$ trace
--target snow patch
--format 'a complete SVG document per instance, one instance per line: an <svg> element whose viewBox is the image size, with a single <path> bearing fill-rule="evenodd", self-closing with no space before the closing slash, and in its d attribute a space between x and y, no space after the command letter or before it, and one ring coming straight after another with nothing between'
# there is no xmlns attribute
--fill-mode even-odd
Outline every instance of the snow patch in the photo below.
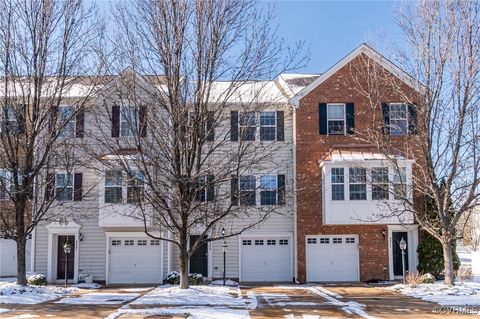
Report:
<svg viewBox="0 0 480 319"><path fill-rule="evenodd" d="M237 286L239 285L238 282L228 279L225 281L225 285L228 286ZM223 285L223 280L216 280L211 282L211 285Z"/></svg>
<svg viewBox="0 0 480 319"><path fill-rule="evenodd" d="M102 287L101 285L94 283L81 283L73 285L73 287L76 287L82 289L98 289Z"/></svg>
<svg viewBox="0 0 480 319"><path fill-rule="evenodd" d="M58 287L54 286L24 286L18 285L11 283L0 285L0 304L37 304L62 297L78 291L78 289L73 287L69 288Z"/></svg>
<svg viewBox="0 0 480 319"><path fill-rule="evenodd" d="M128 288L120 289L120 291L125 292L141 292L150 290L154 288L155 287L145 287L143 288Z"/></svg>
<svg viewBox="0 0 480 319"><path fill-rule="evenodd" d="M123 315L142 315L146 316L159 315L187 315L189 319L223 319L227 318L232 319L249 319L250 316L247 310L239 309L231 309L224 307L200 307L190 308L160 308L138 309L120 309L110 315L105 319L116 319Z"/></svg>
<svg viewBox="0 0 480 319"><path fill-rule="evenodd" d="M70 297L64 298L55 303L62 304L89 305L93 305L97 304L106 305L122 304L123 303L132 300L140 295L136 293L89 293L87 294L80 295L77 297Z"/></svg>
<svg viewBox="0 0 480 319"><path fill-rule="evenodd" d="M247 298L246 305L247 309L252 310L256 309L258 306L258 302L255 293L252 291L248 291L247 294Z"/></svg>
<svg viewBox="0 0 480 319"><path fill-rule="evenodd" d="M19 315L11 317L5 318L6 319L23 319L36 318L40 317L38 315L28 314L21 314L23 315Z"/></svg>
<svg viewBox="0 0 480 319"><path fill-rule="evenodd" d="M5 313L9 311L10 311L10 309L0 308L0 314Z"/></svg>

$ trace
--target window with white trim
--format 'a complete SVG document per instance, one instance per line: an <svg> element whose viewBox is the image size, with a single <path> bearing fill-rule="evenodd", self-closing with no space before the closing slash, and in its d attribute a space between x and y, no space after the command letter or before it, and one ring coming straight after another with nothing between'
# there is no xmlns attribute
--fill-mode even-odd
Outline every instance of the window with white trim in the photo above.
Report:
<svg viewBox="0 0 480 319"><path fill-rule="evenodd" d="M239 112L239 125L240 139L244 141L255 141L256 129L256 113L254 112Z"/></svg>
<svg viewBox="0 0 480 319"><path fill-rule="evenodd" d="M276 245L276 240L274 239L268 239L267 241L267 245Z"/></svg>
<svg viewBox="0 0 480 319"><path fill-rule="evenodd" d="M123 137L135 136L138 131L139 116L136 108L131 106L122 106L120 114L120 135Z"/></svg>
<svg viewBox="0 0 480 319"><path fill-rule="evenodd" d="M279 241L279 245L288 245L288 239L280 239Z"/></svg>
<svg viewBox="0 0 480 319"><path fill-rule="evenodd" d="M323 237L319 239L319 243L322 244L328 244L330 243L330 239L327 237L328 238Z"/></svg>
<svg viewBox="0 0 480 319"><path fill-rule="evenodd" d="M3 108L2 113L0 116L1 121L0 122L0 132L5 133L3 132L7 132L7 128L8 128L8 132L17 132L17 120L15 112L15 108L12 106L7 106Z"/></svg>
<svg viewBox="0 0 480 319"><path fill-rule="evenodd" d="M345 133L346 122L346 118L345 104L335 103L328 103L327 106L327 131L328 135L344 135Z"/></svg>
<svg viewBox="0 0 480 319"><path fill-rule="evenodd" d="M264 240L255 240L255 245L264 245Z"/></svg>
<svg viewBox="0 0 480 319"><path fill-rule="evenodd" d="M247 175L243 176L240 176L240 205L245 206L255 206L256 204L256 177L252 175Z"/></svg>
<svg viewBox="0 0 480 319"><path fill-rule="evenodd" d="M349 196L350 200L366 200L367 198L366 172L366 168L358 167L350 167L349 170Z"/></svg>
<svg viewBox="0 0 480 319"><path fill-rule="evenodd" d="M75 112L75 108L72 106L60 106L59 109L59 113L60 127L61 129L59 133L59 136L65 138L73 138L75 135L75 120L74 116Z"/></svg>
<svg viewBox="0 0 480 319"><path fill-rule="evenodd" d="M122 194L122 188L123 180L122 171L112 170L108 170L105 174L105 203L115 204L122 203L123 199Z"/></svg>
<svg viewBox="0 0 480 319"><path fill-rule="evenodd" d="M141 171L131 171L129 179L127 185L127 203L138 203L142 200L143 196L144 186L144 173Z"/></svg>
<svg viewBox="0 0 480 319"><path fill-rule="evenodd" d="M344 180L344 168L332 168L331 170L331 174L332 196L332 200L343 200L345 199Z"/></svg>
<svg viewBox="0 0 480 319"><path fill-rule="evenodd" d="M73 174L69 173L56 173L55 176L55 191L56 197L58 201L72 201L73 197Z"/></svg>
<svg viewBox="0 0 480 319"><path fill-rule="evenodd" d="M246 246L251 245L252 245L252 241L250 240L243 240L242 243L242 245Z"/></svg>
<svg viewBox="0 0 480 319"><path fill-rule="evenodd" d="M351 237L347 237L345 242L348 244L356 243L355 242L355 238Z"/></svg>
<svg viewBox="0 0 480 319"><path fill-rule="evenodd" d="M374 167L371 169L372 191L372 200L389 200L389 176L388 167Z"/></svg>
<svg viewBox="0 0 480 319"><path fill-rule="evenodd" d="M264 206L269 205L276 205L277 203L277 176L275 175L269 175L265 176L261 176L260 179L260 205Z"/></svg>
<svg viewBox="0 0 480 319"><path fill-rule="evenodd" d="M390 131L390 135L408 135L408 107L406 103L389 103L389 111Z"/></svg>
<svg viewBox="0 0 480 319"><path fill-rule="evenodd" d="M396 200L407 197L406 196L406 167L398 167L398 169L394 169L393 180L393 185L394 199Z"/></svg>
<svg viewBox="0 0 480 319"><path fill-rule="evenodd" d="M315 244L317 243L317 239L315 238L307 238L307 243L310 244Z"/></svg>
<svg viewBox="0 0 480 319"><path fill-rule="evenodd" d="M263 141L275 141L276 139L276 112L272 111L274 112L260 112L259 116L260 128L260 140Z"/></svg>
<svg viewBox="0 0 480 319"><path fill-rule="evenodd" d="M343 242L342 239L343 238L333 238L332 242L334 243L332 244L341 244Z"/></svg>

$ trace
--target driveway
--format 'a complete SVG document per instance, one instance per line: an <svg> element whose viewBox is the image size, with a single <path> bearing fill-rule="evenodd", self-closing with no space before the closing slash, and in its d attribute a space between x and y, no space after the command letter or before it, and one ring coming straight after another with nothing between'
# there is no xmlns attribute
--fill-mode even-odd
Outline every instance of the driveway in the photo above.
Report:
<svg viewBox="0 0 480 319"><path fill-rule="evenodd" d="M245 307L252 319L269 318L302 319L338 318L441 318L447 315L432 313L436 304L405 296L385 289L381 286L363 285L286 285L250 285L241 287L241 292ZM127 288L116 287L94 290L81 290L77 295L36 305L0 305L0 308L7 308L12 310L6 313L0 314L0 318L104 318L117 311L120 307L130 304L153 289L150 288ZM118 318L184 318L184 316L176 317L124 314ZM448 318L473 318L475 315L457 315L447 314ZM164 306L163 309L174 309L179 307ZM145 306L145 311L149 312L149 307ZM161 303L155 309L162 308Z"/></svg>

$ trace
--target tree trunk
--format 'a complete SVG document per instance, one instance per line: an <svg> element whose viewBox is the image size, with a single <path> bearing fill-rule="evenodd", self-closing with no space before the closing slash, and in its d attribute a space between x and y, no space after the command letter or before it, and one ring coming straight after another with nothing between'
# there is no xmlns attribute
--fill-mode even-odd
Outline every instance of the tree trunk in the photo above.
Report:
<svg viewBox="0 0 480 319"><path fill-rule="evenodd" d="M445 276L444 283L447 285L453 285L454 281L454 273L453 262L452 245L450 240L448 239L444 239L446 240L442 240L442 244L444 260L444 268Z"/></svg>
<svg viewBox="0 0 480 319"><path fill-rule="evenodd" d="M189 259L188 261L187 246L187 241L181 241L180 246L180 289L188 289L189 287L188 269L188 265Z"/></svg>
<svg viewBox="0 0 480 319"><path fill-rule="evenodd" d="M16 242L17 246L17 284L20 285L27 285L26 274L26 267L25 250L26 242L25 238L18 238Z"/></svg>

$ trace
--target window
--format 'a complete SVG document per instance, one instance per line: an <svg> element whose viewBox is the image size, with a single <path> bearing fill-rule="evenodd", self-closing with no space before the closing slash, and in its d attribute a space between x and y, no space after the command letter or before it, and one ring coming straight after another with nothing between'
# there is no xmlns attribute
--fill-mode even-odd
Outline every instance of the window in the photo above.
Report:
<svg viewBox="0 0 480 319"><path fill-rule="evenodd" d="M321 243L319 244L329 244L330 240L329 238L320 238L319 242Z"/></svg>
<svg viewBox="0 0 480 319"><path fill-rule="evenodd" d="M147 244L147 240L138 240L137 243L138 246L146 246Z"/></svg>
<svg viewBox="0 0 480 319"><path fill-rule="evenodd" d="M136 109L136 108L128 106L122 106L121 110L120 119L120 134L124 137L133 136L136 134L138 126L138 113Z"/></svg>
<svg viewBox="0 0 480 319"><path fill-rule="evenodd" d="M75 111L74 107L70 106L62 106L60 107L59 108L59 112L60 124L61 130L59 134L60 137L69 138L71 138L75 136L75 121L74 117Z"/></svg>
<svg viewBox="0 0 480 319"><path fill-rule="evenodd" d="M261 205L276 205L277 203L277 177L274 175L270 176L261 176L260 179L260 195Z"/></svg>
<svg viewBox="0 0 480 319"><path fill-rule="evenodd" d="M332 168L331 171L332 194L332 200L344 200L344 168Z"/></svg>
<svg viewBox="0 0 480 319"><path fill-rule="evenodd" d="M140 171L133 171L129 180L128 179L127 192L127 203L139 203L143 197L144 183L144 173Z"/></svg>
<svg viewBox="0 0 480 319"><path fill-rule="evenodd" d="M264 245L264 240L255 240L255 245Z"/></svg>
<svg viewBox="0 0 480 319"><path fill-rule="evenodd" d="M332 242L334 243L332 244L341 244L342 242L342 238L333 238Z"/></svg>
<svg viewBox="0 0 480 319"><path fill-rule="evenodd" d="M276 112L260 112L260 140L263 141L275 141L276 139Z"/></svg>
<svg viewBox="0 0 480 319"><path fill-rule="evenodd" d="M389 200L389 184L388 167L375 167L371 169L372 189L372 200Z"/></svg>
<svg viewBox="0 0 480 319"><path fill-rule="evenodd" d="M11 175L9 171L5 169L0 169L0 200L5 200L9 198L8 191L9 188L11 184Z"/></svg>
<svg viewBox="0 0 480 319"><path fill-rule="evenodd" d="M389 105L390 135L408 135L408 113L407 104L403 103L393 103Z"/></svg>
<svg viewBox="0 0 480 319"><path fill-rule="evenodd" d="M267 241L267 245L276 245L276 240L272 239L268 239Z"/></svg>
<svg viewBox="0 0 480 319"><path fill-rule="evenodd" d="M308 238L307 241L308 244L315 244L317 243L317 239L315 238Z"/></svg>
<svg viewBox="0 0 480 319"><path fill-rule="evenodd" d="M241 140L246 141L255 141L256 125L256 119L255 112L240 112L239 117L239 124Z"/></svg>
<svg viewBox="0 0 480 319"><path fill-rule="evenodd" d="M196 181L196 185L197 191L195 195L195 200L201 202L206 202L207 200L207 177L208 176L205 175L197 177Z"/></svg>
<svg viewBox="0 0 480 319"><path fill-rule="evenodd" d="M57 200L62 201L71 201L73 198L73 177L71 173L57 173L55 176L55 191Z"/></svg>
<svg viewBox="0 0 480 319"><path fill-rule="evenodd" d="M112 246L121 246L121 240L112 240Z"/></svg>
<svg viewBox="0 0 480 319"><path fill-rule="evenodd" d="M123 172L119 171L110 170L106 172L105 179L105 203L109 203L114 204L122 202L122 184L123 180L122 173Z"/></svg>
<svg viewBox="0 0 480 319"><path fill-rule="evenodd" d="M160 244L160 240L156 239L152 239L151 241L150 239L150 245L153 246L159 246Z"/></svg>
<svg viewBox="0 0 480 319"><path fill-rule="evenodd" d="M404 167L399 167L397 171L396 168L394 173L393 180L393 186L394 198L397 200L406 197L406 168Z"/></svg>
<svg viewBox="0 0 480 319"><path fill-rule="evenodd" d="M17 123L15 111L14 107L10 106L4 108L0 118L3 121L0 121L0 132L16 132L17 130Z"/></svg>
<svg viewBox="0 0 480 319"><path fill-rule="evenodd" d="M355 243L355 238L352 238L348 237L347 239L346 237L346 242L347 244L351 244Z"/></svg>
<svg viewBox="0 0 480 319"><path fill-rule="evenodd" d="M125 246L134 246L134 240L125 240L124 243Z"/></svg>
<svg viewBox="0 0 480 319"><path fill-rule="evenodd" d="M349 194L350 200L366 200L367 195L366 182L366 168L360 168L354 167L356 168L349 168Z"/></svg>
<svg viewBox="0 0 480 319"><path fill-rule="evenodd" d="M242 245L247 246L248 245L252 245L252 241L250 240L243 240L242 243Z"/></svg>
<svg viewBox="0 0 480 319"><path fill-rule="evenodd" d="M279 245L288 245L288 239L280 239L279 241Z"/></svg>
<svg viewBox="0 0 480 319"><path fill-rule="evenodd" d="M345 135L345 104L327 104L327 129L328 135Z"/></svg>
<svg viewBox="0 0 480 319"><path fill-rule="evenodd" d="M240 204L244 206L255 206L256 204L256 180L255 176L249 175L247 176L240 176Z"/></svg>

